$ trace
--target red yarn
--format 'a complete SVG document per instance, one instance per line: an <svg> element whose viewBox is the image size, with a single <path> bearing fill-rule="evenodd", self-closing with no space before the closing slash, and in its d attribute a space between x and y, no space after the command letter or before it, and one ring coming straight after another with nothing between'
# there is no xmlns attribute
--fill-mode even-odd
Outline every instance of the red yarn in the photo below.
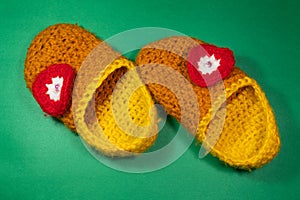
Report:
<svg viewBox="0 0 300 200"><path fill-rule="evenodd" d="M66 64L54 64L49 67L45 70L40 73L36 78L32 86L32 92L34 97L37 101L44 112L52 116L57 116L63 114L66 110L68 106L72 90L74 80L75 76L75 73L70 65ZM59 100L55 101L50 98L49 94L46 94L48 90L47 84L52 84L52 78L56 77L63 78L63 84L60 91L60 96Z"/></svg>
<svg viewBox="0 0 300 200"><path fill-rule="evenodd" d="M191 49L189 53L187 65L188 73L192 81L196 84L202 87L212 86L213 85L221 80L226 78L231 72L232 71L235 64L235 60L233 54L233 52L228 48L220 48L213 45L207 44L202 44L200 45L195 47ZM204 74L200 71L197 69L198 65L198 63L202 57L207 56L211 56L214 55L215 59L218 60L220 59L220 64L217 69L218 70L214 71L210 74Z"/></svg>

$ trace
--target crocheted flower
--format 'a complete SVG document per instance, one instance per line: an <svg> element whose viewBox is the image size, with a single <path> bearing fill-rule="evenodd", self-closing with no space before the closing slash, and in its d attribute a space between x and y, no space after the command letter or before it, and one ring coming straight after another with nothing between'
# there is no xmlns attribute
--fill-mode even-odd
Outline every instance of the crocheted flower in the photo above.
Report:
<svg viewBox="0 0 300 200"><path fill-rule="evenodd" d="M210 74L215 71L217 70L217 69L220 65L220 59L218 60L216 60L215 56L214 58L214 54L211 56L209 56L205 55L205 56L200 58L200 61L196 64L198 64L197 68L201 73L205 75L206 74Z"/></svg>
<svg viewBox="0 0 300 200"><path fill-rule="evenodd" d="M233 69L235 62L234 56L232 51L228 48L220 48L213 45L207 44L202 44L191 49L189 53L187 65L188 73L192 81L199 86L204 87L211 86L225 78L230 74Z"/></svg>
<svg viewBox="0 0 300 200"><path fill-rule="evenodd" d="M38 74L33 84L32 88L33 96L37 101L44 112L52 116L56 116L60 115L64 113L68 107L73 85L74 80L75 76L75 73L70 65L66 64L54 64L49 67L45 70Z"/></svg>
<svg viewBox="0 0 300 200"><path fill-rule="evenodd" d="M61 89L63 85L63 77L54 77L56 78L52 78L52 83L50 84L46 84L46 85L48 89L49 90L45 93L48 94L50 97L50 99L55 101L55 102L59 100L60 100Z"/></svg>

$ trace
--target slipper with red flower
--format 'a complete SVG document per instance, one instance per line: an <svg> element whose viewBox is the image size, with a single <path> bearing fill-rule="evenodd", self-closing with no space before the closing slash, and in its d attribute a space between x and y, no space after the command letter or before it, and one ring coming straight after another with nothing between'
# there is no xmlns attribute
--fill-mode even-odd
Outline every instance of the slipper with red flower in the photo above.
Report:
<svg viewBox="0 0 300 200"><path fill-rule="evenodd" d="M178 36L163 39L144 46L137 55L136 62L142 69L140 75L146 83L155 100L163 106L168 114L174 117L184 125L188 130L192 130L190 121L195 121L195 116L200 113L197 130L193 133L198 140L203 143L202 145L214 155L227 164L237 168L249 170L254 168L258 168L269 162L275 157L279 150L280 146L280 141L277 126L273 112L264 93L255 80L247 76L242 70L235 66L235 61L233 53L229 48L221 48L190 37L182 37ZM182 112L186 109L184 104L180 106L179 99L168 86L152 83L146 77L154 71L158 74L161 80L173 83L172 87L178 87L181 96L186 97L183 101L189 106L187 120L182 121L181 116ZM182 75L190 86L197 97L197 103L190 103L190 91L182 89L183 85L178 83L170 74L172 70ZM165 73L165 69L169 69L169 73Z"/></svg>
<svg viewBox="0 0 300 200"><path fill-rule="evenodd" d="M141 81L138 76L134 71L135 66L132 62L126 59L108 45L89 32L77 25L67 24L59 24L48 27L37 35L32 42L28 50L25 63L24 73L26 84L43 111L48 114L59 119L69 128L79 134L88 145L108 156L130 156L144 151L152 145L156 138L155 132L157 128L156 119L156 115L152 108L154 103L150 94L145 85L143 85L133 92L132 87ZM96 57L98 59L90 59L94 54L94 49L99 50L99 47L103 48ZM133 93L130 97L127 104L124 104L124 98L129 91ZM117 96L113 95L116 88L120 88ZM120 116L117 121L114 116ZM91 70L87 64L90 64Z"/></svg>

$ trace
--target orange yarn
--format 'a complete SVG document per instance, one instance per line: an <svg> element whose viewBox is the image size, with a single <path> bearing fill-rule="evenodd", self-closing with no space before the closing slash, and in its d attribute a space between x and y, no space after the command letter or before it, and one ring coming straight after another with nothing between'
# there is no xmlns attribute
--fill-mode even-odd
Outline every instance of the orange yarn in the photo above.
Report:
<svg viewBox="0 0 300 200"><path fill-rule="evenodd" d="M28 88L32 91L32 85L38 74L46 69L51 65L59 63L66 63L70 65L74 70L77 73L82 63L87 56L96 46L100 44L101 40L97 39L94 35L76 25L60 24L49 27L37 35L32 42L28 50L25 62L24 74L26 83ZM72 130L75 131L75 127L73 119L73 115L70 106L64 114L58 117L64 124Z"/></svg>

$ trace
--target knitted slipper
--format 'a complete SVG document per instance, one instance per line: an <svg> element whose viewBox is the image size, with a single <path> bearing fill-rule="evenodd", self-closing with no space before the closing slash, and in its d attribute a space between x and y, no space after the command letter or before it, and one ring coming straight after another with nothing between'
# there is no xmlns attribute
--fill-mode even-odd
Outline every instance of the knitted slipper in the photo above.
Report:
<svg viewBox="0 0 300 200"><path fill-rule="evenodd" d="M213 45L207 44L199 40L178 36L163 39L147 45L141 49L136 59L136 64L141 67L140 77L146 82L149 89L156 101L164 107L167 113L173 116L180 121L181 119L181 109L177 98L167 87L153 83L149 83L147 76L153 71L161 70L163 75L163 69L170 68L183 75L192 86L197 97L200 109L200 118L197 133L195 133L196 138L203 143L204 147L210 150L212 154L229 165L237 168L249 170L253 168L258 168L270 161L275 157L279 150L280 146L280 141L274 115L265 95L255 80L251 79L241 70L234 66L235 62L232 51L227 48L220 48ZM193 120L198 105L192 105L189 118L183 125L189 130L191 125L188 122ZM162 79L170 79L170 75L164 74ZM184 97L188 95L186 91L182 91Z"/></svg>
<svg viewBox="0 0 300 200"><path fill-rule="evenodd" d="M124 99L133 88L134 83L141 82L134 70L133 63L122 57L103 42L92 34L77 25L63 24L57 24L47 28L36 36L29 47L25 63L24 75L27 86L30 90L44 112L60 120L70 129L78 132L85 141L94 148L106 155L113 156L127 156L144 151L152 145L156 138L156 134L152 135L157 129L155 112L149 112L153 105L153 102L150 94L144 85L131 94L128 104L124 104ZM129 78L122 80L122 88L115 99L112 91L117 87L117 83L126 72L132 72ZM96 46L98 47L101 43L103 51L100 52L101 56L97 60L89 55ZM129 114L131 120L122 122L124 114ZM84 65L90 65L94 67L93 72L90 68L81 69L79 68ZM142 126L137 135L130 134L139 126ZM115 116L122 116L119 121L115 121ZM96 123L92 120L96 118ZM74 90L72 97L73 84ZM96 76L93 73L98 72ZM114 108L112 103L114 99ZM75 77L76 81L74 86Z"/></svg>

